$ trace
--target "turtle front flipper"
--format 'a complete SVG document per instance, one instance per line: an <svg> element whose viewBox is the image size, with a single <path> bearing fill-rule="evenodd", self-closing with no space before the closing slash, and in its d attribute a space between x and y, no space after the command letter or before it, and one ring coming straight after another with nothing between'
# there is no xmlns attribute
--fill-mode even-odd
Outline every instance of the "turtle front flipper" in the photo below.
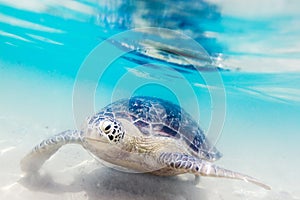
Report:
<svg viewBox="0 0 300 200"><path fill-rule="evenodd" d="M267 185L252 177L236 172L231 171L217 166L212 164L212 163L188 155L177 153L162 153L159 158L159 162L174 170L178 172L177 174L182 173L191 173L197 175L216 177L221 177L226 178L237 179L242 180L246 182L250 182L264 188L265 189L270 190L271 188Z"/></svg>
<svg viewBox="0 0 300 200"><path fill-rule="evenodd" d="M39 170L46 160L47 160L61 147L66 144L76 143L79 144L82 142L82 132L80 131L72 130L68 130L63 132L44 140L39 144L32 149L32 151L23 158L20 163L21 168L23 172L28 173L35 173Z"/></svg>

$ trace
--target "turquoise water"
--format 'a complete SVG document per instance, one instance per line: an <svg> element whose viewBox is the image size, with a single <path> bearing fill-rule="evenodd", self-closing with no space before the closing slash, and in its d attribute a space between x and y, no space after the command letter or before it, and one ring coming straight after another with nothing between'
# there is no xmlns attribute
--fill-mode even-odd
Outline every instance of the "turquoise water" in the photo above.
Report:
<svg viewBox="0 0 300 200"><path fill-rule="evenodd" d="M298 1L252 2L219 1L215 0L194 2L178 1L151 2L145 1L43 1L31 0L26 3L16 1L0 0L0 89L1 93L0 108L0 162L8 164L1 169L1 199L35 199L39 198L78 199L186 199L269 199L300 199L298 172L300 162L297 158L300 152L299 144L300 134L300 45L299 41L300 27L299 5ZM42 139L63 130L79 127L85 118L112 101L134 95L146 95L164 98L179 104L195 118L224 155L218 164L234 170L241 171L259 178L272 187L271 191L264 191L251 185L234 181L203 178L198 186L190 185L179 179L159 179L108 171L94 163L79 149L66 148L44 168L60 183L71 184L69 188L57 189L59 185L41 183L33 180L30 186L19 182L21 173L17 164L27 151Z"/></svg>

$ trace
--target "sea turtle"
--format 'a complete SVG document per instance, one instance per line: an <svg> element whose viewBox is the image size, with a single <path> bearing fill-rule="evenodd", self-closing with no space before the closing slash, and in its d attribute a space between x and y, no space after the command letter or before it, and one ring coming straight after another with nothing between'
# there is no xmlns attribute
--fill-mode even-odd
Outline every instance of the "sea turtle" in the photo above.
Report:
<svg viewBox="0 0 300 200"><path fill-rule="evenodd" d="M216 166L212 162L220 158L221 154L207 139L203 131L187 112L178 106L168 101L154 97L136 96L129 99L119 100L105 107L97 113L86 120L84 127L80 130L68 130L58 134L43 141L39 144L27 155L21 160L21 169L26 173L34 173L38 171L45 161L49 159L62 145L73 143L80 144L95 157L117 166L140 172L151 173L155 175L165 176L169 176L187 173L192 173L197 177L202 176L225 177L225 178L238 179L253 183L267 189L271 188L252 177Z"/></svg>

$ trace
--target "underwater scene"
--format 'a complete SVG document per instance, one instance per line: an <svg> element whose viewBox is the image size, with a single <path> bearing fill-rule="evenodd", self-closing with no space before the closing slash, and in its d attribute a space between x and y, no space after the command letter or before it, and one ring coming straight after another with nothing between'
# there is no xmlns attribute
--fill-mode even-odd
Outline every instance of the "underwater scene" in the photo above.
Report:
<svg viewBox="0 0 300 200"><path fill-rule="evenodd" d="M300 158L300 2L296 0L237 1L233 0L164 1L130 0L0 0L0 200L50 199L62 200L71 199L121 199L254 200L300 200Z"/></svg>

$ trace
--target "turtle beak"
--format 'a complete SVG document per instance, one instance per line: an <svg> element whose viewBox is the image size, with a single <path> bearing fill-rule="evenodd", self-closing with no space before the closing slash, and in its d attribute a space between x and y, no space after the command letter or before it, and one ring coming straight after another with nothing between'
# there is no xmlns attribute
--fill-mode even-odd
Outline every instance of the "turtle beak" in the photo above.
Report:
<svg viewBox="0 0 300 200"><path fill-rule="evenodd" d="M89 141L90 141L103 142L101 140L93 138L86 137L85 139Z"/></svg>
<svg viewBox="0 0 300 200"><path fill-rule="evenodd" d="M96 129L90 129L88 130L87 130L84 138L86 141L96 143L96 142L99 143L107 143L109 142L105 136Z"/></svg>
<svg viewBox="0 0 300 200"><path fill-rule="evenodd" d="M94 137L85 137L85 140L92 142L93 142L108 143L107 139L104 137L92 138Z"/></svg>

